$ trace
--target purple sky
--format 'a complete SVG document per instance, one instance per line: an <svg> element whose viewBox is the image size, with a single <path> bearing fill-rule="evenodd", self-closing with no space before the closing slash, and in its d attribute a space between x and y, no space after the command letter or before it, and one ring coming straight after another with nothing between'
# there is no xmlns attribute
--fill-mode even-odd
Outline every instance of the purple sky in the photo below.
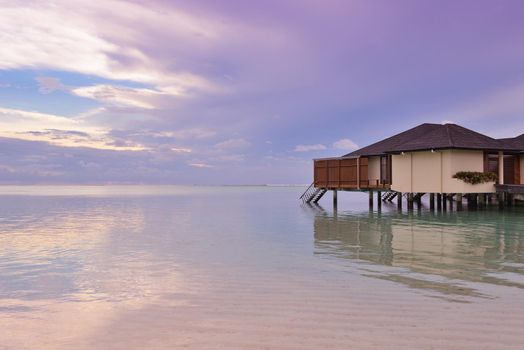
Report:
<svg viewBox="0 0 524 350"><path fill-rule="evenodd" d="M312 157L337 156L424 122L454 122L495 137L511 137L524 132L524 1L373 0L351 1L193 1L0 1L0 183L135 183L224 184L310 183Z"/></svg>

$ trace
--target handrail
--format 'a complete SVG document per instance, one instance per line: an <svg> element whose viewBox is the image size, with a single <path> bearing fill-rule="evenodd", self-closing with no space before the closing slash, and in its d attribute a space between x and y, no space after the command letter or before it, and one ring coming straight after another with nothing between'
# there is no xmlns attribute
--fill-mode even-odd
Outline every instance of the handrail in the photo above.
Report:
<svg viewBox="0 0 524 350"><path fill-rule="evenodd" d="M303 200L306 195L310 193L311 189L314 188L314 182L310 183L312 184L304 191L304 193L298 198Z"/></svg>

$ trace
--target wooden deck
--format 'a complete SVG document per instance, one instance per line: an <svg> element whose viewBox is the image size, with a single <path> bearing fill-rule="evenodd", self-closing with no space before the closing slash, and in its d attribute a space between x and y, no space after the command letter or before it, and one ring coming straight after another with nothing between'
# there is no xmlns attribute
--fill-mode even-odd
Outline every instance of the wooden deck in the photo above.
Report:
<svg viewBox="0 0 524 350"><path fill-rule="evenodd" d="M495 185L497 193L501 193L518 194L524 194L524 185L506 184L501 185L497 184L498 185Z"/></svg>

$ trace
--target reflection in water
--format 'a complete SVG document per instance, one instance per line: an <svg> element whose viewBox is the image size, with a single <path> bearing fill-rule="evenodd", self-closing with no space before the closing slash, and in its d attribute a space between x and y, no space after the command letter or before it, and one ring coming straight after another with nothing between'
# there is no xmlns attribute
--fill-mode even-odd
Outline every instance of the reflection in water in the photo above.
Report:
<svg viewBox="0 0 524 350"><path fill-rule="evenodd" d="M362 263L367 262L366 269L369 276L400 282L414 288L425 288L448 294L481 296L472 287L468 287L468 282L479 282L524 288L524 223L520 212L476 211L467 211L456 213L438 213L424 212L416 214L402 214L394 212L384 213L371 212L364 214L329 214L325 211L317 208L314 222L315 254L326 255Z"/></svg>
<svg viewBox="0 0 524 350"><path fill-rule="evenodd" d="M120 264L105 267L108 269L100 277L92 278L97 271L92 270L93 263L98 259L97 266L108 257L97 249L105 245L113 232L124 229L129 233L129 229L139 231L144 223L139 208L121 208L113 206L71 203L67 209L67 202L60 202L48 211L37 212L38 216L34 215L25 203L15 199L9 202L9 210L14 212L7 215L0 226L0 245L3 249L0 258L0 267L2 271L2 278L10 281L0 285L0 296L27 299L67 297L72 299L99 298L106 294L104 290L107 284L114 280L109 275L113 274L116 266L121 271L129 266ZM137 288L120 284L121 293L128 293ZM117 255L110 258L115 262L119 257Z"/></svg>
<svg viewBox="0 0 524 350"><path fill-rule="evenodd" d="M264 348L314 350L318 349L379 348L411 349L432 348L488 349L521 349L524 315L512 311L523 302L522 224L514 214L482 213L401 215L394 213L330 214L317 208L308 216L296 201L303 188L191 188L169 187L95 188L81 187L52 189L30 188L0 189L0 349L260 349ZM367 207L366 198L356 200L350 208Z"/></svg>
<svg viewBox="0 0 524 350"><path fill-rule="evenodd" d="M120 201L99 199L28 197L9 197L0 204L0 272L0 316L10 315L0 318L0 326L10 337L10 348L17 349L29 348L54 349L61 347L56 343L41 344L38 337L60 339L65 344L81 338L88 338L91 333L111 322L121 310L140 309L157 298L166 290L175 291L181 275L176 272L176 264L147 250L146 242L136 240L145 229L143 208L133 204L132 200ZM24 337L28 329L32 330L33 337Z"/></svg>

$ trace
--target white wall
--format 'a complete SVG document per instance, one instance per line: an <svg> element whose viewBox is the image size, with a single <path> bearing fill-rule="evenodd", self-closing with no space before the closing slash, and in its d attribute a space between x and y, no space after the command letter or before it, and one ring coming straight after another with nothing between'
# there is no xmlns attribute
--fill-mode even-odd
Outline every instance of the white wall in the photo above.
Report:
<svg viewBox="0 0 524 350"><path fill-rule="evenodd" d="M420 192L429 193L433 192L435 193L442 192L441 173L441 162L442 152L414 152L412 155L412 192Z"/></svg>
<svg viewBox="0 0 524 350"><path fill-rule="evenodd" d="M443 150L445 151L429 152L430 151L404 153L404 155L393 155L392 160L392 189L397 191L406 192L443 193L486 193L495 191L494 184L489 183L474 185L468 184L460 180L454 179L451 177L459 171L475 171L482 172L484 167L484 160L483 151L457 150Z"/></svg>
<svg viewBox="0 0 524 350"><path fill-rule="evenodd" d="M403 192L412 192L411 179L411 160L412 156L411 153L407 153L403 155L392 155L392 183L391 188L396 191Z"/></svg>
<svg viewBox="0 0 524 350"><path fill-rule="evenodd" d="M487 183L474 185L468 184L460 180L451 178L454 174L460 171L469 171L484 172L484 151L460 150L443 151L443 193L482 193L495 192L494 183Z"/></svg>

